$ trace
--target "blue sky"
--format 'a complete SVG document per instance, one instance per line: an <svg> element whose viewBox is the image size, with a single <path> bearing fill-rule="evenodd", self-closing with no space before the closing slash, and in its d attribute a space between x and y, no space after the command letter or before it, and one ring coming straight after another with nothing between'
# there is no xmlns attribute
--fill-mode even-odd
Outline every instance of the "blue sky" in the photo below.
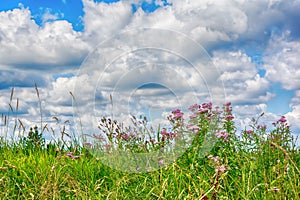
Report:
<svg viewBox="0 0 300 200"><path fill-rule="evenodd" d="M141 113L152 117L160 115L165 116L166 112L177 106L192 104L191 100L202 101L211 101L207 88L209 86L210 91L222 91L214 80L223 80L225 96L217 100L232 101L236 114L236 122L242 129L252 118L265 111L266 121L275 121L285 114L295 132L300 133L300 58L299 60L300 48L299 0L267 0L243 1L225 0L221 1L155 0L128 0L124 1L108 0L103 1L81 0L11 0L7 1L1 0L0 7L0 112L7 112L11 88L15 86L15 97L20 99L20 117L24 118L25 124L31 125L37 121L39 116L36 105L34 82L40 87L45 118L58 115L67 120L73 113L71 90L79 98L82 105L94 105L88 108L83 106L85 111L91 111L95 115L109 115L111 109L108 105L108 92L115 92L115 102L119 107L116 115L123 119L130 113ZM155 50L141 48L144 41L133 30L143 28L155 28L146 39L146 44L156 46ZM201 68L205 61L203 50L187 47L179 42L181 39L191 44L194 42L202 46L210 60L209 67ZM205 75L210 67L217 68L218 77ZM192 69L178 52L185 55L196 65ZM100 65L108 63L97 51L112 59L108 68ZM198 67L204 76L202 80L192 71ZM82 117L87 123L90 118L88 112ZM169 37L165 35L161 29L170 31ZM84 90L75 91L79 84ZM114 53L121 56L110 57ZM140 30L140 34L149 34ZM97 106L101 111L93 110ZM113 46L114 52L108 48ZM170 47L169 51L161 51ZM218 93L214 98L220 98ZM96 67L90 63L97 63ZM162 49L158 50L160 44Z"/></svg>

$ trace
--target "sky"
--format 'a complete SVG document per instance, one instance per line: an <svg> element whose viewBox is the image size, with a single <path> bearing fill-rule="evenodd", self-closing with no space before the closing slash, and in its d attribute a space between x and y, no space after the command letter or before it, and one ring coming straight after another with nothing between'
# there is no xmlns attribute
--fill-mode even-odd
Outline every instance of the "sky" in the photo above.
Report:
<svg viewBox="0 0 300 200"><path fill-rule="evenodd" d="M0 0L0 113L8 114L10 102L14 110L10 123L14 124L14 117L18 117L28 127L40 122L39 102L36 94L35 83L39 90L43 115L43 121L56 129L60 128L52 117L57 116L62 123L70 119L69 128L76 127L75 132L83 127L85 132L93 133L97 131L97 124L101 116L112 115L121 121L125 121L129 115L145 115L153 121L166 123L166 117L171 110L178 107L184 110L194 103L212 102L221 105L226 102L232 102L236 125L241 129L248 127L251 120L264 112L261 123L270 124L285 115L294 134L300 133L300 23L300 0L294 0L165 0L107 0L103 1L83 0ZM12 89L14 88L13 101L9 102ZM17 98L19 102L17 112L15 108ZM2 134L7 130L2 125ZM113 105L109 100L112 95Z"/></svg>

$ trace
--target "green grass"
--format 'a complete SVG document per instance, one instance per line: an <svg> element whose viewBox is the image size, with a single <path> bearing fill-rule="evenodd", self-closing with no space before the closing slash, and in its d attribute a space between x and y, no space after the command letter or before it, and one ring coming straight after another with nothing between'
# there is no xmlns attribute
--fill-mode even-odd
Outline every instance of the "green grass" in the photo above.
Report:
<svg viewBox="0 0 300 200"><path fill-rule="evenodd" d="M117 122L111 123L109 119L102 120L99 132L109 137L108 143L113 149L138 153L165 150L170 150L169 145L178 140L183 134L193 134L194 138L189 147L177 160L156 170L142 173L134 173L119 171L103 164L99 158L93 154L87 146L81 144L75 139L71 142L65 142L66 133L62 132L61 140L46 145L39 128L23 129L25 136L15 141L10 141L5 138L0 139L0 199L157 199L300 199L300 150L296 148L288 125L284 118L279 119L271 130L267 131L267 127L259 125L258 120L253 120L252 128L241 133L238 138L233 120L230 104L224 105L221 112L208 103L191 109L195 117L185 122L179 110L173 112L169 117L173 129L168 132L164 129L156 131L146 127L147 123L145 118L140 119L145 126L141 129L136 126L124 128L119 127ZM202 155L199 154L205 138L210 132L212 125L218 131L214 138L216 143L211 150ZM150 135L141 139L136 135ZM137 123L138 118L133 118L133 124ZM101 140L98 144L93 143L89 145L102 145ZM127 131L134 133L131 137ZM102 152L106 151L103 145ZM219 124L215 124L215 118Z"/></svg>
<svg viewBox="0 0 300 200"><path fill-rule="evenodd" d="M300 161L300 152L290 152L284 151L278 147L263 146L265 152L260 150L254 153L238 152L222 152L222 164L226 165L227 171L218 174L215 170L215 164L210 158L196 158L190 153L186 153L174 163L155 171L147 173L126 173L109 168L91 156L85 155L76 160L71 159L62 152L50 153L45 149L28 152L19 147L12 150L11 146L1 146L0 162L0 199L198 199L202 198L215 199L299 199L300 191L299 167Z"/></svg>

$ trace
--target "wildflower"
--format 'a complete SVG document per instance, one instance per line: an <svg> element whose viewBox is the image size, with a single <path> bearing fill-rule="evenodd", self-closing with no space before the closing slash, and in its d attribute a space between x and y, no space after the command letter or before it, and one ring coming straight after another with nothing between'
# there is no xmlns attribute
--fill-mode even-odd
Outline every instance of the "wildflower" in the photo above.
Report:
<svg viewBox="0 0 300 200"><path fill-rule="evenodd" d="M226 107L227 107L231 106L231 102L226 102L226 103L222 105Z"/></svg>
<svg viewBox="0 0 300 200"><path fill-rule="evenodd" d="M248 130L245 132L249 135L253 134L253 131L252 130Z"/></svg>
<svg viewBox="0 0 300 200"><path fill-rule="evenodd" d="M212 103L210 102L208 103L204 103L202 104L202 108L204 108L211 109L212 107Z"/></svg>
<svg viewBox="0 0 300 200"><path fill-rule="evenodd" d="M168 134L166 130L166 128L163 128L162 132L161 130L161 135L167 135Z"/></svg>
<svg viewBox="0 0 300 200"><path fill-rule="evenodd" d="M201 130L201 128L196 125L191 125L193 126L188 125L187 128L189 130L193 131L195 133L199 133L197 132Z"/></svg>
<svg viewBox="0 0 300 200"><path fill-rule="evenodd" d="M226 118L224 119L230 120L234 119L234 116L230 115L228 115L224 117Z"/></svg>
<svg viewBox="0 0 300 200"><path fill-rule="evenodd" d="M128 139L129 141L129 135L128 134L124 134L123 133L122 138L127 141Z"/></svg>
<svg viewBox="0 0 300 200"><path fill-rule="evenodd" d="M199 114L203 114L208 112L208 109L206 108L202 108L204 109L200 109L198 112Z"/></svg>
<svg viewBox="0 0 300 200"><path fill-rule="evenodd" d="M198 117L198 114L195 113L188 118L193 119L194 119Z"/></svg>
<svg viewBox="0 0 300 200"><path fill-rule="evenodd" d="M213 114L218 115L222 113L223 112L219 110L215 110L214 109Z"/></svg>
<svg viewBox="0 0 300 200"><path fill-rule="evenodd" d="M223 172L225 172L227 170L225 166L223 165L219 166L217 166L215 170L216 173Z"/></svg>
<svg viewBox="0 0 300 200"><path fill-rule="evenodd" d="M258 124L257 129L259 129L263 131L265 131L267 127L266 125L259 125Z"/></svg>
<svg viewBox="0 0 300 200"><path fill-rule="evenodd" d="M209 155L208 158L212 160L216 163L218 163L220 160L221 159L217 156L215 157L211 155Z"/></svg>
<svg viewBox="0 0 300 200"><path fill-rule="evenodd" d="M176 112L178 113L173 113L174 115L173 119L181 119L183 117L183 113L181 112Z"/></svg>
<svg viewBox="0 0 300 200"><path fill-rule="evenodd" d="M278 192L279 190L279 188L275 187L273 187L273 191Z"/></svg>
<svg viewBox="0 0 300 200"><path fill-rule="evenodd" d="M228 139L227 139L229 135L227 132L220 132L217 134L217 138L222 138L226 141L228 141Z"/></svg>
<svg viewBox="0 0 300 200"><path fill-rule="evenodd" d="M278 121L278 122L283 123L287 121L285 117L286 116L282 116Z"/></svg>
<svg viewBox="0 0 300 200"><path fill-rule="evenodd" d="M74 152L68 152L67 151L66 156L70 157L73 156Z"/></svg>
<svg viewBox="0 0 300 200"><path fill-rule="evenodd" d="M170 112L173 114L176 114L182 112L178 109L176 109Z"/></svg>
<svg viewBox="0 0 300 200"><path fill-rule="evenodd" d="M164 165L164 160L159 160L158 165L160 166Z"/></svg>
<svg viewBox="0 0 300 200"><path fill-rule="evenodd" d="M74 152L68 152L67 151L66 156L71 158L71 159L75 160L79 158L80 158L81 154L80 156L74 156Z"/></svg>
<svg viewBox="0 0 300 200"><path fill-rule="evenodd" d="M189 108L190 111L194 111L198 109L199 109L200 106L197 104L193 104L195 105L191 105Z"/></svg>

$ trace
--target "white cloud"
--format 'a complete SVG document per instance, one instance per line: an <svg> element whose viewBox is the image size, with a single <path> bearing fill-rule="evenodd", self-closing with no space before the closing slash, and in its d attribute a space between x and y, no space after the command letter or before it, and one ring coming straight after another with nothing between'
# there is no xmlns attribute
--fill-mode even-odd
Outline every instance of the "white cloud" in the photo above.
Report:
<svg viewBox="0 0 300 200"><path fill-rule="evenodd" d="M220 69L221 73L220 79L223 81L226 93L227 100L237 104L255 104L264 103L270 100L274 95L268 92L270 88L270 84L268 80L264 78L259 76L256 66L246 54L240 51L234 52L233 51L229 52L218 51L214 52L213 59L215 65Z"/></svg>
<svg viewBox="0 0 300 200"><path fill-rule="evenodd" d="M300 57L299 59L300 51L300 41L296 40L289 40L289 34L288 32L280 36L274 36L270 41L268 47L265 52L267 56L264 57L264 61L265 63L263 67L266 71L266 77L271 81L276 82L280 82L283 88L289 90L294 90L292 89L300 90L300 73L299 69Z"/></svg>
<svg viewBox="0 0 300 200"><path fill-rule="evenodd" d="M284 115L286 116L288 121L291 125L292 130L293 130L298 134L300 134L300 90L296 90L295 92L295 96L292 98L290 106L292 110L289 112Z"/></svg>
<svg viewBox="0 0 300 200"><path fill-rule="evenodd" d="M59 18L59 14L57 13L53 14L51 13L51 9L47 8L49 9L46 9L45 13L43 14L42 19L43 25L45 22L57 20Z"/></svg>
<svg viewBox="0 0 300 200"><path fill-rule="evenodd" d="M83 0L85 14L83 19L84 23L84 33L86 38L92 45L96 45L100 42L123 30L130 22L132 14L132 10L130 4L125 3L121 1L109 4L102 2L98 3L90 0Z"/></svg>
<svg viewBox="0 0 300 200"><path fill-rule="evenodd" d="M0 23L2 24L0 28L0 42L1 46L0 51L0 56L1 64L3 64L21 67L27 66L38 69L37 65L58 66L76 64L80 63L88 51L89 47L87 44L80 39L81 33L73 30L72 25L68 22L63 20L50 22L46 22L41 28L31 19L31 13L28 8L13 9L12 11L0 12Z"/></svg>
<svg viewBox="0 0 300 200"><path fill-rule="evenodd" d="M72 111L70 90L78 97L79 110L87 112L81 116L83 122L95 124L91 119L90 113L94 114L94 104L103 110L97 110L94 115L103 113L108 115L111 111L109 106L109 95L112 89L117 85L114 97L115 104L121 117L128 117L128 108L127 104L131 92L142 84L151 82L161 83L174 92L179 97L181 104L186 105L195 100L209 101L208 90L222 93L224 89L213 84L219 77L215 70L210 73L209 66L202 60L203 52L190 47L182 37L174 37L158 31L143 37L134 34L127 37L123 37L117 34L139 27L148 27L173 30L186 35L211 51L213 46L225 42L233 46L238 45L242 42L247 43L251 40L256 45L267 45L264 58L266 73L265 77L258 76L257 68L248 55L242 51L221 49L214 51L212 60L219 69L225 86L228 100L237 105L237 113L241 118L247 114L254 115L266 110L266 103L274 96L269 91L271 82L280 82L285 89L299 89L300 81L299 66L300 42L287 34L277 37L272 27L283 28L290 30L293 37L299 28L292 23L292 17L298 16L299 1L264 0L246 1L225 0L217 1L208 0L200 1L178 0L170 0L171 6L162 7L151 13L144 12L140 7L134 14L130 4L135 1L123 1L109 4L99 3L89 0L83 0L85 14L83 18L84 26L84 32L76 32L70 23L64 20L57 20L60 15L47 10L43 17L44 25L39 27L33 20L29 8L23 8L0 12L0 65L3 83L18 79L20 84L36 79L40 76L39 82L43 81L49 83L43 85L43 105L46 113L50 115L71 115ZM151 88L137 91L135 100L140 105L153 109L170 108L180 105L178 99L160 89ZM88 53L100 43L114 36L115 40L106 42L103 49L93 58L89 61L91 65L79 77L60 78L52 80L53 73L73 73ZM22 109L38 119L38 113L34 89L19 89L21 100L27 103L22 104ZM296 100L300 95L296 95L291 106L293 110L286 115L290 121L299 124L299 104ZM10 96L8 90L1 90L0 109L5 109L3 102L2 94ZM157 48L152 51L140 50L147 45ZM188 62L184 62L183 55L196 66L189 66ZM140 107L136 106L131 112L140 112ZM268 43L265 39L273 33L272 38ZM23 68L17 73L10 73L17 68ZM49 74L40 74L41 70L48 70ZM176 49L172 52L166 51L162 48ZM271 120L276 119L275 115L269 114ZM103 65L108 63L112 65L107 68ZM95 93L100 91L95 102ZM157 0L156 4L161 5L162 1ZM73 91L76 84L80 87ZM141 35L148 33L140 31ZM134 3L140 4L141 0ZM126 54L120 57L121 53Z"/></svg>

